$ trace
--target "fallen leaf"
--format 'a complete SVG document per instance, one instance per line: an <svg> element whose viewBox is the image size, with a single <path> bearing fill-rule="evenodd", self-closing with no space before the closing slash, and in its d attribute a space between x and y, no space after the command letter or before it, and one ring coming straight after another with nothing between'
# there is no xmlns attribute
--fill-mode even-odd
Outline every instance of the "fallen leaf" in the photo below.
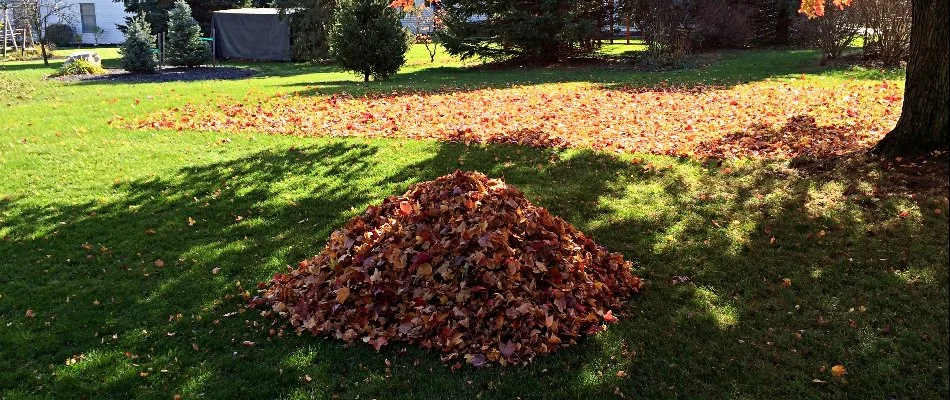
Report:
<svg viewBox="0 0 950 400"><path fill-rule="evenodd" d="M28 318L32 318L36 315L35 314L34 310L30 309L29 309L25 312L25 316Z"/></svg>
<svg viewBox="0 0 950 400"><path fill-rule="evenodd" d="M846 368L842 365L839 364L832 367L831 370L832 375L839 378L847 374Z"/></svg>
<svg viewBox="0 0 950 400"><path fill-rule="evenodd" d="M155 266L160 268L165 266L164 260L158 259L154 261L154 264Z"/></svg>
<svg viewBox="0 0 950 400"><path fill-rule="evenodd" d="M347 287L341 287L336 293L336 301L341 304L347 299L350 293L350 289Z"/></svg>
<svg viewBox="0 0 950 400"><path fill-rule="evenodd" d="M188 219L188 225L191 226L195 225L196 222L195 219L189 216Z"/></svg>

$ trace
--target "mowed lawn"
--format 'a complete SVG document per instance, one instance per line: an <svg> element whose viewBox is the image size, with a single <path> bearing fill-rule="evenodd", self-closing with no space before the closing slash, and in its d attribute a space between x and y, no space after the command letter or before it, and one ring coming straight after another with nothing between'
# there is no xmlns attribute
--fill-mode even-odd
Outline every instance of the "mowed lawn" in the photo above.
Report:
<svg viewBox="0 0 950 400"><path fill-rule="evenodd" d="M246 80L150 84L64 83L42 80L52 70L37 62L0 63L0 398L373 398L818 398L948 398L948 214L946 157L883 163L857 155L817 160L749 159L701 159L586 149L562 149L398 139L302 137L241 133L125 129L109 120L136 118L189 103L201 105L226 97L245 104L282 95L380 94L424 90L450 91L540 85L655 87L661 83L737 85L768 80L803 82L820 87L902 81L902 72L858 68L818 69L816 52L788 50L732 52L702 57L699 68L657 73L635 72L620 65L570 65L542 68L497 68L462 63L441 54L433 66L422 48L415 46L408 65L389 82L365 84L333 67L302 64L246 64L260 72ZM377 352L370 346L280 331L280 325L243 308L245 292L253 296L257 283L321 250L330 233L370 204L457 169L477 170L519 186L531 200L559 215L611 250L623 252L647 283L642 294L630 300L619 324L528 366L449 369L435 352L394 343ZM625 55L629 50L618 44L605 52ZM656 110L618 109L615 113L648 113ZM831 374L835 365L845 366L846 375ZM114 65L115 49L101 50Z"/></svg>

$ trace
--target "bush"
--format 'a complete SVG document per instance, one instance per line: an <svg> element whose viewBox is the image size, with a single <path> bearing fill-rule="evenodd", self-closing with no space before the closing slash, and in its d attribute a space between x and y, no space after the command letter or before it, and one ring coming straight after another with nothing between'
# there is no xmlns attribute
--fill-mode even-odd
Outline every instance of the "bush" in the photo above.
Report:
<svg viewBox="0 0 950 400"><path fill-rule="evenodd" d="M365 83L371 77L377 80L387 78L396 73L405 62L405 54L408 49L408 34L401 25L399 11L389 6L389 0L341 0L338 5L329 39L331 57L344 68L362 74Z"/></svg>
<svg viewBox="0 0 950 400"><path fill-rule="evenodd" d="M58 23L56 24L52 24L47 27L45 31L45 38L47 42L53 44L58 47L64 47L72 44L76 36L76 32L72 26L65 24Z"/></svg>
<svg viewBox="0 0 950 400"><path fill-rule="evenodd" d="M133 73L155 73L157 66L157 62L153 47L154 37L150 33L150 27L147 21L141 17L137 17L130 22L126 30L126 39L120 48L121 60L121 66L126 70Z"/></svg>
<svg viewBox="0 0 950 400"><path fill-rule="evenodd" d="M641 28L650 53L654 54L656 58L666 59L679 57L696 49L709 49L747 46L755 34L751 22L754 8L736 1L696 0L671 1L667 0L630 0L627 5L635 25Z"/></svg>
<svg viewBox="0 0 950 400"><path fill-rule="evenodd" d="M197 22L192 16L191 7L183 0L177 0L170 12L168 24L169 28L165 48L167 60L171 65L193 67L199 66L208 62L210 58L209 46L201 40L201 29Z"/></svg>
<svg viewBox="0 0 950 400"><path fill-rule="evenodd" d="M909 54L910 36L912 24L910 0L863 0L854 4L863 27L869 29L870 33L865 38L865 51L872 58L877 59L886 65L893 66L898 65L902 59L906 58Z"/></svg>
<svg viewBox="0 0 950 400"><path fill-rule="evenodd" d="M442 0L442 22L444 27L439 36L443 45L448 52L464 59L472 57L501 59L514 58L530 62L550 62L576 55L590 53L594 50L593 40L599 37L598 26L603 18L603 4L598 0Z"/></svg>
<svg viewBox="0 0 950 400"><path fill-rule="evenodd" d="M71 63L62 67L55 73L51 76L83 75L91 75L102 74L106 72L101 66L82 59L76 59Z"/></svg>
<svg viewBox="0 0 950 400"><path fill-rule="evenodd" d="M745 47L751 42L754 36L754 31L751 22L755 10L747 5L731 1L707 0L696 1L694 36L694 46L701 49L734 48Z"/></svg>
<svg viewBox="0 0 950 400"><path fill-rule="evenodd" d="M857 37L860 27L857 11L851 7L839 8L833 4L831 0L826 0L824 17L809 19L803 16L795 22L793 31L797 41L805 45L816 47L822 51L824 59L833 59L839 57Z"/></svg>

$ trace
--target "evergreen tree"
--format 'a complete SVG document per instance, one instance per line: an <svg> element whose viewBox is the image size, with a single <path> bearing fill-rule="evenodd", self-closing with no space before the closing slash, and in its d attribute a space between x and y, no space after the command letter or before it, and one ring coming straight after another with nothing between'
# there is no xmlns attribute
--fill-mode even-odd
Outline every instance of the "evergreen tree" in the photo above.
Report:
<svg viewBox="0 0 950 400"><path fill-rule="evenodd" d="M600 36L599 28L605 21L602 0L441 0L443 30L439 36L448 53L466 58L472 57L487 58L516 58L531 62L545 62L554 61L579 53L588 53L594 51L593 40Z"/></svg>
<svg viewBox="0 0 950 400"><path fill-rule="evenodd" d="M154 73L157 67L157 62L156 57L153 51L154 36L150 33L151 29L147 21L143 17L139 17L132 20L128 26L126 32L126 39L120 48L121 60L121 66L126 70L133 73Z"/></svg>
<svg viewBox="0 0 950 400"><path fill-rule="evenodd" d="M280 9L283 16L289 18L292 38L291 43L294 60L315 61L326 60L329 56L329 44L328 37L333 21L334 12L336 7L336 0L275 0L275 5Z"/></svg>
<svg viewBox="0 0 950 400"><path fill-rule="evenodd" d="M170 65L193 67L199 66L207 62L210 57L208 46L201 39L201 30L197 22L192 16L190 6L183 0L177 0L170 12L168 26L168 33L166 37L166 56Z"/></svg>
<svg viewBox="0 0 950 400"><path fill-rule="evenodd" d="M408 39L407 34L400 21L400 11L390 6L390 0L340 0L338 4L330 34L330 50L332 58L344 68L361 74L367 83L371 76L377 80L387 78L396 73L405 62L405 54L408 49Z"/></svg>

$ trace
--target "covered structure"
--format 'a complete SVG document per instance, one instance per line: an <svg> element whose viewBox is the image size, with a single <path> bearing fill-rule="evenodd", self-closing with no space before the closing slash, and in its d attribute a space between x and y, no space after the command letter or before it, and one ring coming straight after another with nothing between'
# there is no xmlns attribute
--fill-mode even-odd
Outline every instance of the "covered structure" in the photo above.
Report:
<svg viewBox="0 0 950 400"><path fill-rule="evenodd" d="M214 12L212 18L215 58L220 59L231 59L277 61L291 61L290 28L285 18L281 18L279 11L274 8L244 8L240 9L223 10Z"/></svg>

